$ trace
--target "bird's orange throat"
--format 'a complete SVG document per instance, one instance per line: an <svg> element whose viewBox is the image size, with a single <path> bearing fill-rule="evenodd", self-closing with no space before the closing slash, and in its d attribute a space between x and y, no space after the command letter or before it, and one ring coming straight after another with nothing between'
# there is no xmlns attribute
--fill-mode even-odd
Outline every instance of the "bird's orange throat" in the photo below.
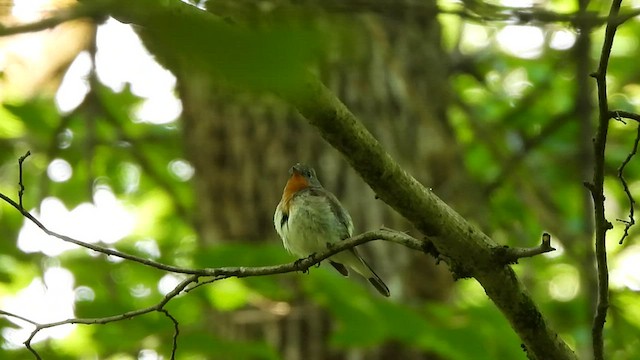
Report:
<svg viewBox="0 0 640 360"><path fill-rule="evenodd" d="M292 197L299 191L309 187L309 183L307 179L303 176L299 174L294 172L287 182L283 192L282 200L281 201L285 209L288 213L289 203Z"/></svg>

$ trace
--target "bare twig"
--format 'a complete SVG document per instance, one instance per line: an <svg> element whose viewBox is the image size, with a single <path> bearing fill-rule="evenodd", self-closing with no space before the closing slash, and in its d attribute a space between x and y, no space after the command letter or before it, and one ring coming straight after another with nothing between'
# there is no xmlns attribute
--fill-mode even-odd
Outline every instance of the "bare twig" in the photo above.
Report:
<svg viewBox="0 0 640 360"><path fill-rule="evenodd" d="M313 266L330 257L340 252L374 240L384 240L400 244L412 249L420 251L425 251L425 241L416 239L405 233L385 228L377 230L370 231L357 235L335 244L332 244L331 248L324 252L312 255L306 258L297 260L291 263L273 266L257 267L233 267L204 269L198 272L205 276L217 276L221 279L228 277L243 277L279 274L295 271L306 271Z"/></svg>
<svg viewBox="0 0 640 360"><path fill-rule="evenodd" d="M640 139L640 123L637 128L637 133L632 150L631 151L626 158L622 163L618 170L618 178L619 178L629 202L629 213L628 220L620 219L616 219L625 224L624 232L620 240L619 239L619 244L622 244L624 240L629 234L629 230L635 223L634 212L635 200L632 195L630 191L627 183L623 175L623 172L626 166L637 152Z"/></svg>
<svg viewBox="0 0 640 360"><path fill-rule="evenodd" d="M627 111L615 110L609 112L609 118L612 119L619 119L624 118L640 122L640 114L629 112Z"/></svg>
<svg viewBox="0 0 640 360"><path fill-rule="evenodd" d="M620 8L621 0L613 0L609 14L609 20L606 27L604 39L597 71L592 76L596 79L597 85L599 116L597 132L594 141L594 166L593 183L588 185L594 202L595 234L595 248L597 268L598 288L598 301L592 327L592 336L594 360L604 360L604 352L603 331L609 305L609 281L606 245L606 232L612 228L612 224L606 219L605 212L604 180L605 158L605 152L609 122L611 115L608 106L606 75L612 47L617 27L621 23L616 21Z"/></svg>
<svg viewBox="0 0 640 360"><path fill-rule="evenodd" d="M191 283L197 281L199 275L193 275L188 277L177 285L174 289L165 295L162 300L155 305L149 307L112 316L97 318L73 318L61 321L43 324L37 324L35 329L31 333L27 340L24 343L25 347L39 360L41 360L40 355L31 347L31 343L36 334L41 330L67 324L84 324L88 325L97 324L105 324L132 318L156 311L164 313L167 316L174 322L174 327L176 331L174 334L174 347L172 353L172 360L175 347L177 335L177 321L163 308L166 304L178 295Z"/></svg>
<svg viewBox="0 0 640 360"><path fill-rule="evenodd" d="M26 158L32 154L28 150L25 154L18 159L19 169L19 184L18 182L19 188L18 194L19 202L19 209L22 210L23 208L23 196L25 189L24 185L23 184L23 163Z"/></svg>
<svg viewBox="0 0 640 360"><path fill-rule="evenodd" d="M504 264L510 264L517 263L518 259L530 257L557 250L551 246L551 236L545 232L542 236L541 244L535 247L527 248L502 247L496 248L496 256L498 261Z"/></svg>
<svg viewBox="0 0 640 360"><path fill-rule="evenodd" d="M113 256L132 261L161 270L170 272L201 276L208 276L219 277L213 281L233 276L239 277L256 276L277 274L295 271L305 271L310 267L335 254L373 240L384 240L394 242L416 250L427 252L426 242L414 238L405 233L386 228L375 231L371 231L346 239L338 244L334 245L326 251L288 264L251 268L238 267L205 269L191 269L178 267L157 262L75 239L50 230L30 213L6 195L0 193L0 198L9 204L37 226L46 234L67 242L107 255ZM20 179L22 178L22 161L31 153L27 152L24 156L19 159L20 171ZM25 189L20 180L21 192Z"/></svg>
<svg viewBox="0 0 640 360"><path fill-rule="evenodd" d="M114 256L132 261L161 270L176 273L203 276L240 277L257 276L279 274L295 271L305 271L312 266L331 256L343 251L374 240L383 240L397 243L415 250L426 252L425 247L425 242L412 237L408 234L385 228L378 230L363 233L340 242L326 251L289 264L250 268L242 267L237 267L202 269L190 269L165 264L82 241L51 231L26 210L20 209L19 205L5 195L0 192L0 198L18 210L21 214L32 222L48 235L53 236L61 240L87 248L106 255Z"/></svg>
<svg viewBox="0 0 640 360"><path fill-rule="evenodd" d="M177 349L177 341L179 334L179 325L178 321L165 309L163 308L158 310L167 316L172 322L174 326L174 334L172 339L173 343L172 345L171 360L174 360Z"/></svg>
<svg viewBox="0 0 640 360"><path fill-rule="evenodd" d="M197 281L199 282L195 285L189 288L185 289L185 293L191 292L192 291L200 287L214 282L219 280L227 278L227 276L218 276L216 277L211 277L211 278L204 281Z"/></svg>
<svg viewBox="0 0 640 360"><path fill-rule="evenodd" d="M22 316L18 315L2 310L0 310L0 315L3 315L8 317L12 317L29 323L36 326L38 325L38 323Z"/></svg>
<svg viewBox="0 0 640 360"><path fill-rule="evenodd" d="M81 241L55 232L50 230L31 214L4 194L0 193L0 198L18 210L24 217L28 219L48 235L55 237L63 241L75 244L79 246L87 248L103 254L117 257L129 260L162 270L176 273L195 274L194 270L186 269L164 264L111 249Z"/></svg>
<svg viewBox="0 0 640 360"><path fill-rule="evenodd" d="M7 27L0 24L0 37L25 33L41 31L55 27L65 22L83 18L97 18L105 15L106 6L109 4L109 1L93 1L55 11L53 15L39 21L26 24L16 25Z"/></svg>

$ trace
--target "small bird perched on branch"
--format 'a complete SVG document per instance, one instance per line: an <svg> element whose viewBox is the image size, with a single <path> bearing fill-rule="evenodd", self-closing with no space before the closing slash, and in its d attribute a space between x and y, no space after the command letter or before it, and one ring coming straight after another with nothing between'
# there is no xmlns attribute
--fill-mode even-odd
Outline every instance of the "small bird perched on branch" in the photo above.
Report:
<svg viewBox="0 0 640 360"><path fill-rule="evenodd" d="M291 253L302 258L324 251L329 245L351 237L353 232L353 224L349 214L332 193L323 188L317 177L314 168L298 163L289 169L290 177L285 186L281 200L276 209L274 216L274 225L283 242L285 248ZM344 276L349 276L349 267L364 277L383 295L388 297L390 293L388 287L366 262L359 255L354 247L329 257L330 264Z"/></svg>

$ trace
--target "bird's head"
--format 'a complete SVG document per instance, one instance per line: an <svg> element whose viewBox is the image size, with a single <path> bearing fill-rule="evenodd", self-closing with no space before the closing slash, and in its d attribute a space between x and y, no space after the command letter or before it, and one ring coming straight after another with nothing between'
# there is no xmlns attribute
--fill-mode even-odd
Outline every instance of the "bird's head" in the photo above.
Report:
<svg viewBox="0 0 640 360"><path fill-rule="evenodd" d="M290 193L294 193L303 189L310 187L320 187L322 186L318 179L314 169L311 167L301 163L297 163L289 169L290 177L285 188L285 192Z"/></svg>

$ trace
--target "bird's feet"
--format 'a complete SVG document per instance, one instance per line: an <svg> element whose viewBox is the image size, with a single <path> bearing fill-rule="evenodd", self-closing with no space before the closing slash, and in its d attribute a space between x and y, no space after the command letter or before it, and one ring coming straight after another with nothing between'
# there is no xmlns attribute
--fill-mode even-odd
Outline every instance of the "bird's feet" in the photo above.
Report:
<svg viewBox="0 0 640 360"><path fill-rule="evenodd" d="M309 272L309 266L304 266L303 263L304 262L308 260L313 261L315 261L315 253L311 253L308 257L304 258L301 258L295 261L294 264L303 274L308 274ZM320 265L318 262L317 267Z"/></svg>
<svg viewBox="0 0 640 360"><path fill-rule="evenodd" d="M302 259L297 259L294 263L295 266L304 274L308 273L308 267L306 268L302 268L302 264L306 258L300 258Z"/></svg>

